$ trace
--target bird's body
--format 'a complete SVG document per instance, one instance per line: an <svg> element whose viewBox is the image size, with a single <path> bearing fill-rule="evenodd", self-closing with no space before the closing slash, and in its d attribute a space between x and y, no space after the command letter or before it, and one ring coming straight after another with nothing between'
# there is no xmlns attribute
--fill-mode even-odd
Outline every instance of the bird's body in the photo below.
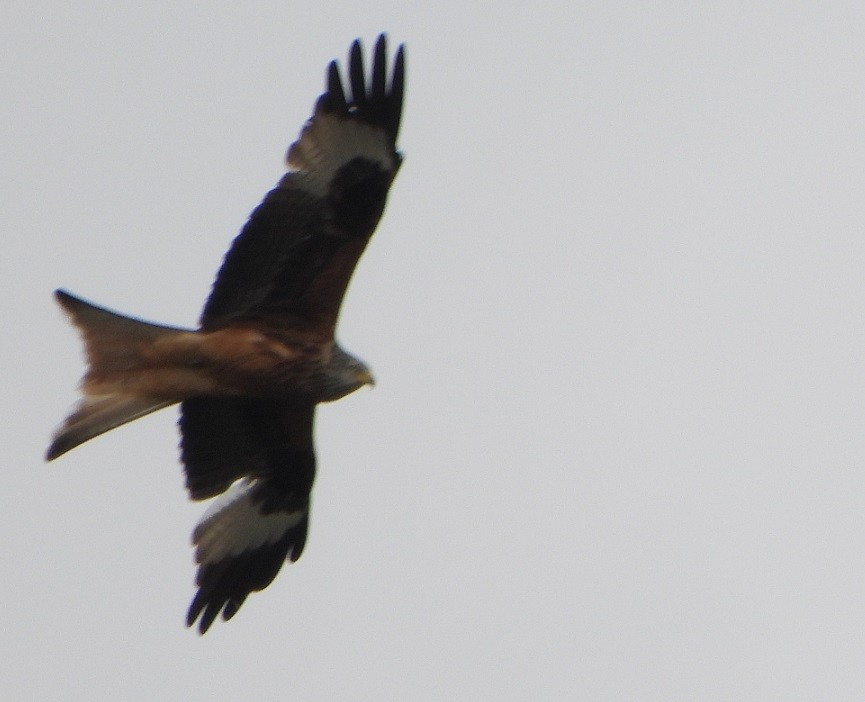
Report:
<svg viewBox="0 0 865 702"><path fill-rule="evenodd" d="M224 260L197 329L181 329L140 321L91 304L60 290L56 299L82 334L88 366L81 388L82 400L55 435L46 458L53 459L93 437L165 406L181 403L181 452L191 498L203 499L219 495L194 531L199 589L189 611L188 624L199 618L202 634L220 612L226 620L234 615L249 593L267 587L286 559L297 560L305 544L310 492L316 470L312 434L315 405L341 398L373 380L367 365L344 351L335 341L335 325L348 281L382 214L389 189L402 160L395 148L402 106L404 65L402 47L398 50L389 82L385 41L382 35L376 45L370 82L366 81L359 42L353 44L349 62L349 90L344 89L335 61L329 66L326 91L286 157L288 172L252 214Z"/></svg>
<svg viewBox="0 0 865 702"><path fill-rule="evenodd" d="M92 305L59 290L56 298L80 329L85 330L85 348L88 353L88 371L81 384L86 396L132 395L173 403L199 396L234 397L276 397L317 403L337 400L371 381L371 374L364 364L343 351L332 338L317 339L309 335L288 330L270 330L250 324L233 324L211 331L178 329L141 322ZM139 331L151 331L147 336L125 334L115 327L137 322Z"/></svg>

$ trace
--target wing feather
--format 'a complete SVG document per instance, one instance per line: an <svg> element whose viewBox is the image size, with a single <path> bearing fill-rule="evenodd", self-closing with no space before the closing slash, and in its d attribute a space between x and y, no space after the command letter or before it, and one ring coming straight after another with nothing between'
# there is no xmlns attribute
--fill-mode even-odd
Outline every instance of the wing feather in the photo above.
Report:
<svg viewBox="0 0 865 702"><path fill-rule="evenodd" d="M364 111L367 103L366 86L364 72L363 58L361 45L359 40L355 40L352 45L350 50L349 69L349 74L352 92L352 102L355 108L360 112Z"/></svg>
<svg viewBox="0 0 865 702"><path fill-rule="evenodd" d="M307 458L313 454L313 407L293 404L282 400L243 398L219 398L203 397L182 401L180 408L181 456L186 476L186 485L192 499L199 500L210 498L223 492L240 477L259 477L278 478L287 489L300 490L311 486L312 476L306 466Z"/></svg>
<svg viewBox="0 0 865 702"><path fill-rule="evenodd" d="M226 620L233 616L251 592L262 590L270 584L286 560L297 561L305 544L308 525L309 499L315 472L315 458L313 448L314 406L300 406L278 400L256 400L245 398L199 398L181 403L182 457L185 467L189 492L193 499L203 499L221 493L206 511L192 535L199 567L196 579L198 590L190 606L186 623L191 626L200 616L199 629L204 634L220 612Z"/></svg>
<svg viewBox="0 0 865 702"><path fill-rule="evenodd" d="M337 113L344 113L348 110L338 64L335 60L330 62L328 69L328 87L327 91L322 97L327 103L322 109Z"/></svg>
<svg viewBox="0 0 865 702"><path fill-rule="evenodd" d="M393 135L395 139L399 131L401 121L402 107L404 97L405 67L404 46L401 45L398 49L396 54L392 79L389 92L387 96L387 118L386 123L388 132Z"/></svg>
<svg viewBox="0 0 865 702"><path fill-rule="evenodd" d="M382 107L386 106L386 43L382 37L379 37L375 47L375 53L373 63L373 71L371 85L371 102L376 105Z"/></svg>
<svg viewBox="0 0 865 702"><path fill-rule="evenodd" d="M396 146L403 100L404 52L401 46L396 53L390 85L387 80L388 67L385 35L381 35L375 46L369 84L366 79L362 49L359 40L351 45L348 64L348 96L336 61L327 66L326 91L316 102L314 113L286 154L289 171L254 211L227 254L200 319L203 328L212 329L245 320L266 320L274 327L311 330L332 336L342 299L352 273L383 212L386 196L402 160Z"/></svg>

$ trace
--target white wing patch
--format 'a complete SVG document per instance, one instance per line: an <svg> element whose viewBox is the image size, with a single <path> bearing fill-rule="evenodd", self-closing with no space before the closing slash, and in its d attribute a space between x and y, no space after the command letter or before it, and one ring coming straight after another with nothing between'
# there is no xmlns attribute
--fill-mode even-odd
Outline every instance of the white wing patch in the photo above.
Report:
<svg viewBox="0 0 865 702"><path fill-rule="evenodd" d="M392 144L384 130L352 119L341 118L319 111L310 122L304 127L298 140L292 144L286 157L286 162L290 172L295 176L303 189L319 197L324 197L336 172L355 158L361 157L379 164L385 171L393 171L396 167Z"/></svg>
<svg viewBox="0 0 865 702"><path fill-rule="evenodd" d="M304 518L306 511L290 512L279 511L262 515L260 504L253 502L252 495L259 480L245 478L235 482L209 506L193 532L193 543L196 547L195 558L198 564L215 563L277 541Z"/></svg>

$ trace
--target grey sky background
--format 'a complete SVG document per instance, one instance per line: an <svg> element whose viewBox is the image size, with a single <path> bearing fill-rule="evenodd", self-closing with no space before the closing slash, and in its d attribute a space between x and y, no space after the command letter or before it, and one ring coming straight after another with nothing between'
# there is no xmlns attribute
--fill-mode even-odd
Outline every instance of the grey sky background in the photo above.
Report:
<svg viewBox="0 0 865 702"><path fill-rule="evenodd" d="M63 3L5 1L0 8L2 178L4 369L0 697L11 700L452 699L862 699L865 695L865 282L865 10L861 3L455 3L336 2ZM187 502L177 455L176 410L163 411L87 444L50 466L40 461L52 430L73 402L82 364L78 341L50 298L59 285L115 309L165 323L193 325L228 243L282 171L282 156L322 90L325 65L360 35L368 46L381 29L408 46L408 89L401 141L406 158L381 225L352 282L338 331L343 344L373 365L379 385L321 409L317 427L319 468L307 551L232 620L202 638L182 627L195 576L188 534L205 506Z"/></svg>

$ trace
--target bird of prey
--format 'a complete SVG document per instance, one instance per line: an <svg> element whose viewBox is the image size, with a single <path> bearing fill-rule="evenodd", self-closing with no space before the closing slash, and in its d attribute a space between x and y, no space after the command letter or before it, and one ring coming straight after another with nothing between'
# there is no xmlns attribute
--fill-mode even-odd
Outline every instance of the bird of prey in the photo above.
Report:
<svg viewBox="0 0 865 702"><path fill-rule="evenodd" d="M181 455L189 494L194 501L216 497L193 531L198 589L188 610L187 627L199 621L199 633L205 633L220 613L225 621L234 616L249 594L269 586L285 560L296 561L304 548L315 467L313 426L316 404L339 399L373 381L368 367L336 344L335 331L340 305L354 269L383 212L388 192L403 159L396 147L404 93L404 46L398 48L390 71L384 34L376 42L369 78L365 75L363 52L358 39L350 48L346 83L335 60L327 68L326 89L286 156L287 172L253 212L228 251L203 310L198 329L182 329L150 323L98 307L59 289L55 297L82 337L87 364L79 402L55 434L45 459L50 461L97 435L167 406L180 402Z"/></svg>

